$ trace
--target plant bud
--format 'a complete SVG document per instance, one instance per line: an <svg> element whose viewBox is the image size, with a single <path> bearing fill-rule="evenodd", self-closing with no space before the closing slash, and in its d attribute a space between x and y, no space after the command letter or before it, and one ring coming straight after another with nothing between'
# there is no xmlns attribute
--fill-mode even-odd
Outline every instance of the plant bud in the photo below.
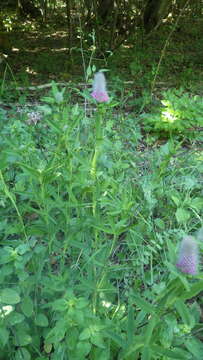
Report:
<svg viewBox="0 0 203 360"><path fill-rule="evenodd" d="M185 236L182 240L180 245L179 256L178 261L176 265L182 272L192 275L196 275L198 270L198 245L194 237L190 236Z"/></svg>
<svg viewBox="0 0 203 360"><path fill-rule="evenodd" d="M109 101L109 97L107 93L106 86L106 82L104 74L101 72L97 72L94 77L93 87L93 91L91 94L92 97L96 100L101 103L103 102L107 102Z"/></svg>

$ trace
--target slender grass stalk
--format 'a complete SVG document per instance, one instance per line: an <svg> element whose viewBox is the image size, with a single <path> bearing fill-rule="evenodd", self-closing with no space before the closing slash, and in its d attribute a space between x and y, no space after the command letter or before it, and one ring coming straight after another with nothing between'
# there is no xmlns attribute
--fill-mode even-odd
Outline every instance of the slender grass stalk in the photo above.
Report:
<svg viewBox="0 0 203 360"><path fill-rule="evenodd" d="M154 90L157 78L161 64L166 52L166 49L169 44L169 42L172 36L183 13L185 9L189 2L189 0L187 0L178 17L166 40L163 49L161 51L161 55L159 59L159 60L155 73L152 83L151 88L151 97Z"/></svg>
<svg viewBox="0 0 203 360"><path fill-rule="evenodd" d="M26 232L25 227L22 216L21 215L18 208L15 200L14 197L10 191L7 185L6 185L1 169L0 171L0 180L1 180L3 185L3 189L5 194L10 200L15 209L17 214L22 227L23 232L25 237L25 240L28 241L28 238Z"/></svg>
<svg viewBox="0 0 203 360"><path fill-rule="evenodd" d="M97 179L97 165L99 156L101 152L101 150L103 139L103 119L105 112L105 107L101 104L99 105L98 106L98 111L96 116L95 127L95 146L94 153L91 165L91 175L93 180L92 195L92 208L93 216L96 220L97 216L97 207L98 199L99 187ZM96 315L97 309L98 295L97 286L93 294L93 311ZM98 247L98 238L99 233L97 229L95 229L94 238L94 245L95 251ZM97 277L97 269L95 265L93 270L95 278Z"/></svg>
<svg viewBox="0 0 203 360"><path fill-rule="evenodd" d="M1 90L0 91L1 95L3 94L5 82L6 80L6 75L8 70L10 71L11 77L12 77L16 87L16 89L18 92L20 96L20 93L17 87L17 83L15 77L11 68L8 62L4 59L4 60L6 63L5 71L4 72L1 86Z"/></svg>
<svg viewBox="0 0 203 360"><path fill-rule="evenodd" d="M100 156L102 142L103 140L103 132L102 128L103 116L103 106L98 106L98 112L96 117L95 126L95 146L94 153L91 165L91 175L93 179L94 183L93 200L93 215L96 216L96 212L97 200L96 196L97 192L97 165L99 154Z"/></svg>

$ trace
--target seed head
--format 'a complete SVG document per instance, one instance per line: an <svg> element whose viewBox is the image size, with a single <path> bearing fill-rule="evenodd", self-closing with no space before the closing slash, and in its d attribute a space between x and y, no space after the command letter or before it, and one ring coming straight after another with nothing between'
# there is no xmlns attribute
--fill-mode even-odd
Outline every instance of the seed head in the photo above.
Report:
<svg viewBox="0 0 203 360"><path fill-rule="evenodd" d="M101 72L97 72L94 77L93 87L93 91L91 94L91 96L99 102L101 103L103 102L107 102L109 101L109 97L107 93L106 86L106 82L104 74Z"/></svg>
<svg viewBox="0 0 203 360"><path fill-rule="evenodd" d="M198 246L196 240L191 236L185 236L182 240L180 245L179 256L178 261L176 265L182 272L192 275L196 275L198 270Z"/></svg>

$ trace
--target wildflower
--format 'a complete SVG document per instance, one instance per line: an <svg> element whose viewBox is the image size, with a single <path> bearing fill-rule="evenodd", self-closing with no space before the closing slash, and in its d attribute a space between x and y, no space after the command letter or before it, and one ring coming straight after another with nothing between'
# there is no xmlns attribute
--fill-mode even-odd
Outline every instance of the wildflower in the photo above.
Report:
<svg viewBox="0 0 203 360"><path fill-rule="evenodd" d="M191 275L193 275L197 274L198 264L198 246L196 241L195 241L194 237L190 236L185 236L182 240L180 247L178 261L176 265L182 272L187 273Z"/></svg>
<svg viewBox="0 0 203 360"><path fill-rule="evenodd" d="M104 74L101 72L97 72L94 77L93 87L93 91L91 94L91 96L99 102L101 103L103 102L107 102L109 101L109 97L107 93L106 86L106 82Z"/></svg>

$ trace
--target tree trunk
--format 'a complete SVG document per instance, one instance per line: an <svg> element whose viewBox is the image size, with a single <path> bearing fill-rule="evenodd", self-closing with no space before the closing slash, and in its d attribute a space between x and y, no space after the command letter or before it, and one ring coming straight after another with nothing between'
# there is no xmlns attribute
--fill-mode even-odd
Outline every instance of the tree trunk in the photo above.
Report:
<svg viewBox="0 0 203 360"><path fill-rule="evenodd" d="M20 13L24 16L28 16L28 15L33 18L36 18L41 17L41 13L39 9L33 4L32 0L21 0L19 1L20 5Z"/></svg>
<svg viewBox="0 0 203 360"><path fill-rule="evenodd" d="M144 28L147 34L148 33L152 31L152 30L157 28L161 23L164 17L168 15L170 7L172 0L148 0L146 7L145 6L143 21L144 19Z"/></svg>
<svg viewBox="0 0 203 360"><path fill-rule="evenodd" d="M71 51L72 43L72 35L71 18L71 0L66 0L66 12L67 22L68 38L68 42L69 52Z"/></svg>
<svg viewBox="0 0 203 360"><path fill-rule="evenodd" d="M111 16L114 9L114 0L100 0L98 6L97 10L98 16L102 21L102 23L105 23L107 19L107 18Z"/></svg>

